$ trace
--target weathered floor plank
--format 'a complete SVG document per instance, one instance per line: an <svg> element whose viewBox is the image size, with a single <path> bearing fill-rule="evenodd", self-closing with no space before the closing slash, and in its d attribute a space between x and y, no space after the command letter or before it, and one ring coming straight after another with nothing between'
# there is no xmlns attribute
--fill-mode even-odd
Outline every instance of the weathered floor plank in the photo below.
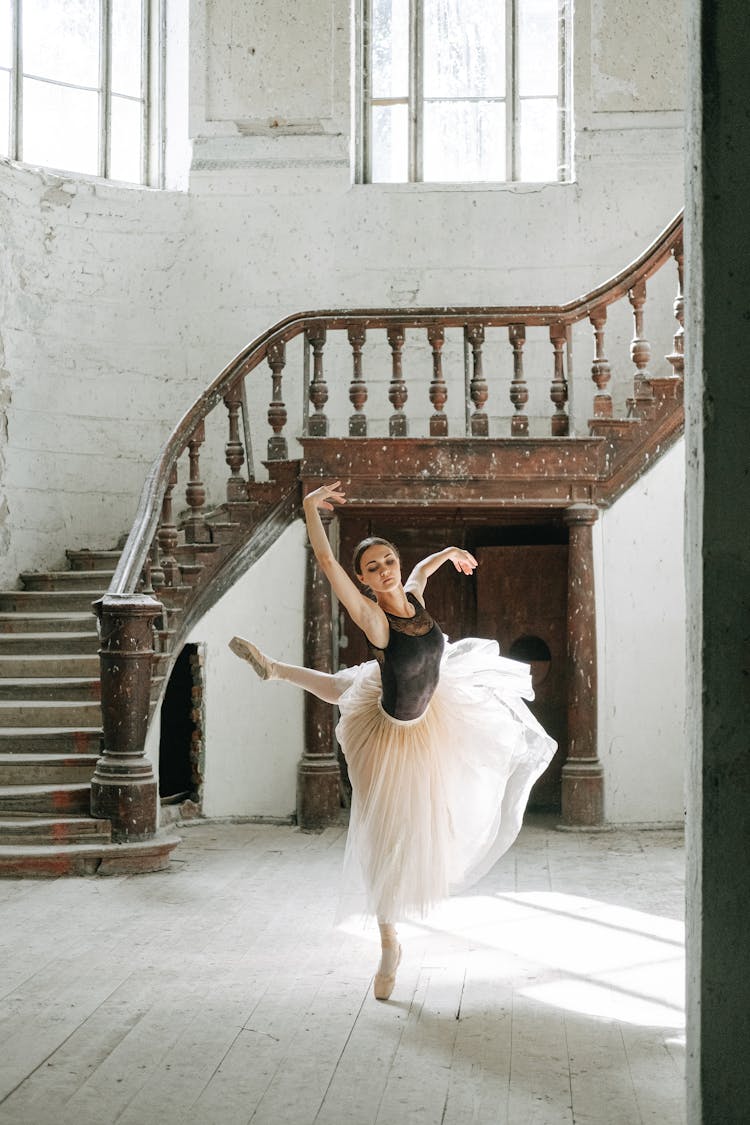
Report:
<svg viewBox="0 0 750 1125"><path fill-rule="evenodd" d="M146 876L0 883L0 1040L0 1125L352 1125L683 1125L682 840L675 832L562 833L540 819L526 827L513 850L482 882L420 923L401 928L404 958L391 1002L379 1005L370 993L379 951L373 931L346 932L333 926L344 835L340 828L311 836L288 827L199 823L183 829L184 841L168 871Z"/></svg>

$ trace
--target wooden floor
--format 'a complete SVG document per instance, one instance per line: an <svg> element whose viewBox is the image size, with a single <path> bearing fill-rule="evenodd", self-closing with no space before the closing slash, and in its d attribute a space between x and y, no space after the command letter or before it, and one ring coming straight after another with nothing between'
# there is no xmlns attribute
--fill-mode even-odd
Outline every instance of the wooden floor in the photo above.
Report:
<svg viewBox="0 0 750 1125"><path fill-rule="evenodd" d="M564 834L542 819L526 827L512 852L472 891L448 904L427 923L403 929L405 957L391 1002L378 1004L370 994L377 953L374 935L332 929L344 830L308 835L287 827L203 823L180 829L184 840L167 872L147 876L0 882L3 957L0 963L0 1122L30 1125L314 1125L491 1125L671 1125L683 1122L682 839L676 831Z"/></svg>

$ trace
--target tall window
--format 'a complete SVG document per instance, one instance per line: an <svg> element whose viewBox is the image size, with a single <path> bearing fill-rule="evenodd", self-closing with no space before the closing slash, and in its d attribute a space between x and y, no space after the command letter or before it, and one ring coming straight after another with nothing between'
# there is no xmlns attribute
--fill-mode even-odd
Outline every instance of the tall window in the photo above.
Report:
<svg viewBox="0 0 750 1125"><path fill-rule="evenodd" d="M362 178L368 182L445 181L552 181L568 178L567 112L569 99L568 0L363 0L363 87Z"/></svg>
<svg viewBox="0 0 750 1125"><path fill-rule="evenodd" d="M150 60L161 30L160 0L0 0L0 155L45 167L138 183L160 183L159 161L155 157L155 123L151 116L152 90L158 79Z"/></svg>

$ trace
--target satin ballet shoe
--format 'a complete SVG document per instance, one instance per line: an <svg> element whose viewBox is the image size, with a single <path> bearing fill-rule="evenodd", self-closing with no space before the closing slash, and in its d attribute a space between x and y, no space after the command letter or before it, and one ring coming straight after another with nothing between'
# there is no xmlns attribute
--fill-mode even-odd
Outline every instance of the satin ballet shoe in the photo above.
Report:
<svg viewBox="0 0 750 1125"><path fill-rule="evenodd" d="M234 654L248 662L259 677L265 680L273 677L273 662L268 658L251 642L239 636L234 636L227 645Z"/></svg>
<svg viewBox="0 0 750 1125"><path fill-rule="evenodd" d="M398 950L396 960L390 973L382 973L379 969L374 978L373 989L375 999L383 1001L388 1000L392 993L395 983L397 970L400 964L402 955L402 949L399 943L396 950ZM383 949L393 949L392 943L384 943Z"/></svg>

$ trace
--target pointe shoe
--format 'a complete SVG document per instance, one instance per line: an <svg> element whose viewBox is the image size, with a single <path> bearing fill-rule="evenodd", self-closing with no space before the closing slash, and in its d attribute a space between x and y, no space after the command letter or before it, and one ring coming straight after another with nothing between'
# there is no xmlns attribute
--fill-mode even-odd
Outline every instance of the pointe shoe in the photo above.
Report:
<svg viewBox="0 0 750 1125"><path fill-rule="evenodd" d="M380 968L374 977L373 990L375 999L384 1001L389 999L392 993L395 983L397 970L400 964L402 955L402 949L400 944L397 945L397 957L390 973L381 973ZM384 943L383 949L393 949L393 943Z"/></svg>
<svg viewBox="0 0 750 1125"><path fill-rule="evenodd" d="M248 662L259 677L264 680L272 678L272 671L273 663L251 642L239 636L234 636L227 645L234 654Z"/></svg>

